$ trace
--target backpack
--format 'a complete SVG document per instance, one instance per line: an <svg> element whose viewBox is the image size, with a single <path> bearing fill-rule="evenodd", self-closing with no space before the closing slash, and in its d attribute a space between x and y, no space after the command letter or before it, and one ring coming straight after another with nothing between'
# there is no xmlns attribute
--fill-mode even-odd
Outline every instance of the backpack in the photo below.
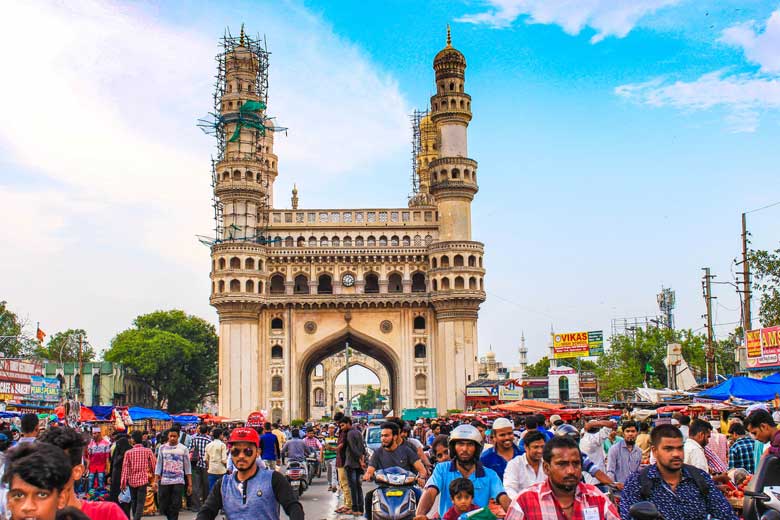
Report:
<svg viewBox="0 0 780 520"><path fill-rule="evenodd" d="M701 495L706 499L709 493L709 488L708 483L702 474L701 470L693 466L687 464L683 464L683 469L686 469L694 481ZM651 496L655 482L648 477L650 466L646 466L639 473L640 495L643 500L649 500Z"/></svg>

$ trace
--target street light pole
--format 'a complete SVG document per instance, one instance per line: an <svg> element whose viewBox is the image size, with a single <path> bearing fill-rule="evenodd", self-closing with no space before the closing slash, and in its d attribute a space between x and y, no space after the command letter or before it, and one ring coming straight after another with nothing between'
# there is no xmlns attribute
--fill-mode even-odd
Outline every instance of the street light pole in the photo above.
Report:
<svg viewBox="0 0 780 520"><path fill-rule="evenodd" d="M349 367L349 356L350 354L349 341L346 341L345 355L346 385L346 415L349 416L351 415L351 395L350 390Z"/></svg>

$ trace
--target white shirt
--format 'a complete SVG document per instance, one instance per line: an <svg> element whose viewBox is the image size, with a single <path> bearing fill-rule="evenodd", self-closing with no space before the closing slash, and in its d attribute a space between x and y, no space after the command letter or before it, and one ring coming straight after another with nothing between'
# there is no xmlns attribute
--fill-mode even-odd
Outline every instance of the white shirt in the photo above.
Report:
<svg viewBox="0 0 780 520"><path fill-rule="evenodd" d="M703 448L699 443L692 439L688 438L684 444L684 463L697 467L707 473L709 473L709 469L705 453Z"/></svg>
<svg viewBox="0 0 780 520"><path fill-rule="evenodd" d="M591 460L595 464L602 468L605 468L605 455L603 447L603 442L610 437L609 436L611 429L603 426L597 433L584 433L580 441L580 450L586 454Z"/></svg>
<svg viewBox="0 0 780 520"><path fill-rule="evenodd" d="M531 486L532 484L543 481L546 477L542 467L542 463L540 460L538 470L535 471L533 467L528 463L527 454L523 454L514 458L507 463L504 473L504 477L503 484L509 498L514 501L521 491Z"/></svg>
<svg viewBox="0 0 780 520"><path fill-rule="evenodd" d="M773 419L776 423L780 423L780 410L776 410L772 415Z"/></svg>

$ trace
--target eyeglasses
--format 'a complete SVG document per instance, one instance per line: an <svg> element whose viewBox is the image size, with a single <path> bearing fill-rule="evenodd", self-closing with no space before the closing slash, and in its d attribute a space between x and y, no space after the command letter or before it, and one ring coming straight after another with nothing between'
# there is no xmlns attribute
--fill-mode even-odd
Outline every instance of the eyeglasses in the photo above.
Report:
<svg viewBox="0 0 780 520"><path fill-rule="evenodd" d="M237 457L242 453L242 451L245 456L249 457L253 455L255 451L254 448L244 448L243 450L239 448L233 448L230 453L233 457Z"/></svg>

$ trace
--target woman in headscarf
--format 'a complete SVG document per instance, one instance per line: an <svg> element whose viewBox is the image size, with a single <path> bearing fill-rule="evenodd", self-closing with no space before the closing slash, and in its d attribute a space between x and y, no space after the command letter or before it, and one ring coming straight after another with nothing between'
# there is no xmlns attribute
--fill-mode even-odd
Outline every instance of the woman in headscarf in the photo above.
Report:
<svg viewBox="0 0 780 520"><path fill-rule="evenodd" d="M111 481L109 499L111 501L117 503L121 506L125 506L125 504L120 504L118 500L120 492L120 487L123 464L125 454L131 447L126 431L117 431L115 445L110 457L111 475Z"/></svg>

